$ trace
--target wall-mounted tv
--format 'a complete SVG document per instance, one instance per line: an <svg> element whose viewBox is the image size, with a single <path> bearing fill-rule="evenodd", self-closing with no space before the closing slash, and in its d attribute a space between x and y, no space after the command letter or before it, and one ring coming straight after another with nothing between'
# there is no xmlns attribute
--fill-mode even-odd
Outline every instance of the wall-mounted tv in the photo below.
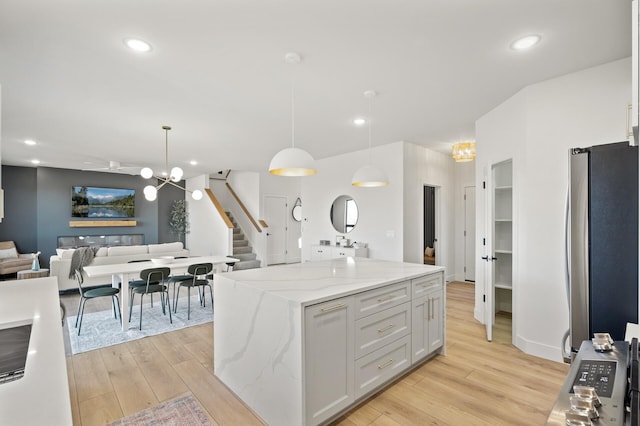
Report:
<svg viewBox="0 0 640 426"><path fill-rule="evenodd" d="M82 186L72 186L72 217L105 218L125 218L134 217L135 203L135 190L128 189L105 188Z"/></svg>

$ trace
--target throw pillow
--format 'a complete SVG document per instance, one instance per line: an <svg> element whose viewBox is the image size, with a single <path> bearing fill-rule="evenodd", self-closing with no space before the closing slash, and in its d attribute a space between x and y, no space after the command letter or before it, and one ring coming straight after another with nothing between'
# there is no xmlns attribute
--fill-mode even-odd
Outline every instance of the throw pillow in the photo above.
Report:
<svg viewBox="0 0 640 426"><path fill-rule="evenodd" d="M428 246L425 250L425 255L430 256L430 257L434 256L435 252L435 248L429 247Z"/></svg>
<svg viewBox="0 0 640 426"><path fill-rule="evenodd" d="M15 247L11 247L13 248L0 250L0 259L13 258L17 258L18 256L17 251Z"/></svg>

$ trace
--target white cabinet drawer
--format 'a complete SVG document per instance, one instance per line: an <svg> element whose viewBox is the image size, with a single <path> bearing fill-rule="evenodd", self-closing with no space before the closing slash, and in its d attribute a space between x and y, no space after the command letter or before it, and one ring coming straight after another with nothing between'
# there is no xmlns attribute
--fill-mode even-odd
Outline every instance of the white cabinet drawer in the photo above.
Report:
<svg viewBox="0 0 640 426"><path fill-rule="evenodd" d="M411 331L411 303L405 303L404 304L384 310L356 321L355 338L356 343L355 350L355 358L358 358L380 348L393 341L410 333Z"/></svg>
<svg viewBox="0 0 640 426"><path fill-rule="evenodd" d="M355 314L357 319L376 313L388 308L407 302L411 299L411 285L410 281L405 281L400 283L387 286L367 291L356 295L355 298Z"/></svg>
<svg viewBox="0 0 640 426"><path fill-rule="evenodd" d="M410 336L406 336L376 351L357 360L355 364L355 370L356 386L355 395L356 399L375 389L400 373L409 367L411 363L411 351Z"/></svg>
<svg viewBox="0 0 640 426"><path fill-rule="evenodd" d="M427 293L442 286L442 273L438 273L434 274L421 277L411 280L412 286L412 296L413 298L422 296Z"/></svg>

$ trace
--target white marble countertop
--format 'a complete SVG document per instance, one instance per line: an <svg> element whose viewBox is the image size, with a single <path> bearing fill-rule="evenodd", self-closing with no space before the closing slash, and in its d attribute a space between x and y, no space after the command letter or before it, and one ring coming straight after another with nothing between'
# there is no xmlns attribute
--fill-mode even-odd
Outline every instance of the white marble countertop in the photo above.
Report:
<svg viewBox="0 0 640 426"><path fill-rule="evenodd" d="M420 276L429 273L444 271L444 267L409 263L386 261L362 258L341 258L331 260L272 266L264 268L235 271L223 274L225 278L232 280L237 284L246 286L292 302L309 305L360 292L384 283L391 284Z"/></svg>
<svg viewBox="0 0 640 426"><path fill-rule="evenodd" d="M57 279L53 277L41 278L0 282L0 328L6 328L7 323L32 321L32 329L24 377L14 381L0 384L0 425L72 425L72 418L59 301Z"/></svg>

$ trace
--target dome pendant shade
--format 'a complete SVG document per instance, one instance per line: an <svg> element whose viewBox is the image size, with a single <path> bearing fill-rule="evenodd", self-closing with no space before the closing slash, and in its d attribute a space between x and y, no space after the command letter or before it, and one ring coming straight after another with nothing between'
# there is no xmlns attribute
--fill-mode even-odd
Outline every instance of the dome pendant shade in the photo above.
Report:
<svg viewBox="0 0 640 426"><path fill-rule="evenodd" d="M269 168L269 173L280 176L309 176L317 173L315 166L315 162L312 156L304 150L292 147L279 151L272 159Z"/></svg>
<svg viewBox="0 0 640 426"><path fill-rule="evenodd" d="M370 165L365 165L356 171L353 176L352 181L352 186L363 187L382 187L388 185L388 181L383 171L374 166Z"/></svg>

